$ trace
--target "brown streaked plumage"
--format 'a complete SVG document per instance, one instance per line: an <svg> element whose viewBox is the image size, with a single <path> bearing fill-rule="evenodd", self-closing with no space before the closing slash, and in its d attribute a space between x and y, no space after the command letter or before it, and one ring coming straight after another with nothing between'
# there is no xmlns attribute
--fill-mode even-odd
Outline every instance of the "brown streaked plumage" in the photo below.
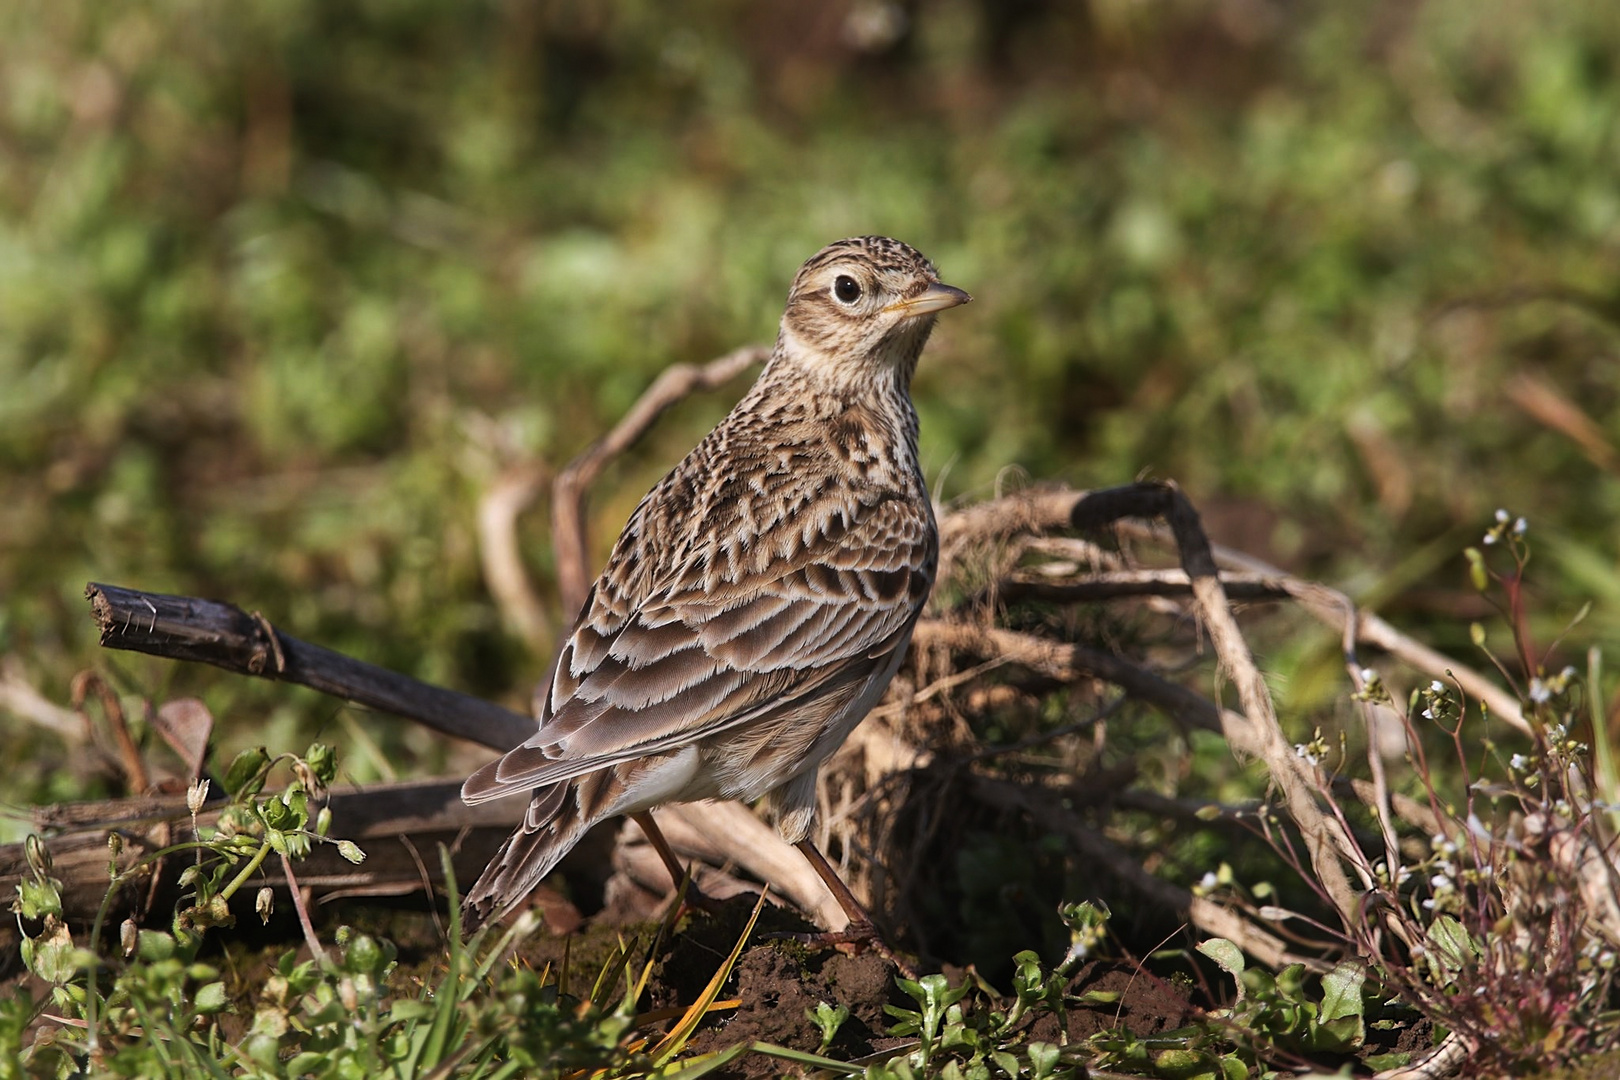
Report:
<svg viewBox="0 0 1620 1080"><path fill-rule="evenodd" d="M909 383L937 312L969 300L966 293L940 283L933 265L908 245L880 236L834 242L806 262L793 281L772 359L745 398L638 504L589 595L548 682L535 736L467 779L462 798L472 804L520 792L532 795L525 819L467 894L464 906L470 925L501 914L524 898L591 825L611 815L637 814L659 804L715 798L768 799L783 837L804 847L814 819L816 771L878 700L901 661L933 579L939 547L931 505L917 461L917 418L909 397Z"/></svg>

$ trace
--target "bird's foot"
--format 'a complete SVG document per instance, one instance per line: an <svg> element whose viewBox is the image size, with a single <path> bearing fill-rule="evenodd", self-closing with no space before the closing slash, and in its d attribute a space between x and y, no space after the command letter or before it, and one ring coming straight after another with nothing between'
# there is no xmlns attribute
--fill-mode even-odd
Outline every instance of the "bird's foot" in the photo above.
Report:
<svg viewBox="0 0 1620 1080"><path fill-rule="evenodd" d="M876 926L871 921L851 922L843 930L812 933L798 933L784 932L767 934L764 938L791 941L811 949L832 948L849 955L856 955L863 949L869 949L892 965L905 978L915 980L918 976L916 970L889 947Z"/></svg>

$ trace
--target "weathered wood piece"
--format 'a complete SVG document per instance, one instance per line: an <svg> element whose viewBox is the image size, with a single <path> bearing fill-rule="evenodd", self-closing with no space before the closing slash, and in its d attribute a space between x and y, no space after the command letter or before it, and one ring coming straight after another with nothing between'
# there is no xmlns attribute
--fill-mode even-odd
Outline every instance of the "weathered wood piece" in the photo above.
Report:
<svg viewBox="0 0 1620 1080"><path fill-rule="evenodd" d="M436 847L442 842L451 848L458 882L472 881L520 818L526 806L521 800L501 800L470 808L459 797L460 780L437 778L332 792L330 799L338 836L358 842L368 857L358 866L341 858L332 844L316 844L309 858L297 864L298 883L321 894L401 895L444 884ZM164 847L195 839L183 795L141 797L33 808L34 825L47 836L52 876L61 882L65 916L70 923L85 923L94 917L109 884L109 833L117 832L124 843L115 861L122 873ZM16 885L30 875L23 844L0 845L0 894L15 895ZM110 909L118 919L147 905L151 876L139 875L130 881ZM287 882L273 861L266 864L261 884L284 890ZM222 802L204 808L196 821L204 830L216 823ZM169 868L162 876L168 881L192 859L187 854L168 857ZM252 892L244 892L243 910L251 910Z"/></svg>
<svg viewBox="0 0 1620 1080"><path fill-rule="evenodd" d="M535 729L535 720L493 703L411 678L284 634L262 616L219 601L138 591L99 583L89 583L86 592L105 647L128 650L172 659L205 662L233 672L293 683L424 724L440 732L503 751L525 740Z"/></svg>

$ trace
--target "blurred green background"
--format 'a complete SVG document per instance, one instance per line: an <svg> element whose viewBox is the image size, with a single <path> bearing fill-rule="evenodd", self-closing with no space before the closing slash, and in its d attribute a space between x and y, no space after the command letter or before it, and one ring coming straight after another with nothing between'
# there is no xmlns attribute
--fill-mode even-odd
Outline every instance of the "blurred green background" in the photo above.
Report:
<svg viewBox="0 0 1620 1080"><path fill-rule="evenodd" d="M820 245L850 233L887 232L917 245L978 302L944 319L916 384L927 474L945 499L980 498L1023 476L1105 486L1147 475L1179 479L1223 539L1344 588L1442 645L1466 652L1466 619L1477 613L1459 554L1502 505L1530 520L1543 641L1589 597L1597 605L1566 651L1613 636L1619 623L1620 428L1620 4L1566 0L1167 0L713 3L364 0L360 3L16 0L0 9L0 638L5 675L62 702L74 671L98 664L129 694L201 694L219 716L221 745L298 749L316 733L343 746L354 779L463 767L440 740L291 689L98 649L82 592L86 580L231 599L307 640L520 707L546 662L502 626L479 573L474 506L503 466L529 458L559 466L601 432L665 366L771 338L791 274ZM741 391L687 403L604 482L594 503L598 554L642 492ZM56 736L0 710L12 762L0 796L11 803L98 792L102 773ZM1338 665L1328 636L1262 656L1296 715L1346 691L1299 668L1309 654L1330 677ZM526 521L525 557L548 590L550 561L542 504Z"/></svg>

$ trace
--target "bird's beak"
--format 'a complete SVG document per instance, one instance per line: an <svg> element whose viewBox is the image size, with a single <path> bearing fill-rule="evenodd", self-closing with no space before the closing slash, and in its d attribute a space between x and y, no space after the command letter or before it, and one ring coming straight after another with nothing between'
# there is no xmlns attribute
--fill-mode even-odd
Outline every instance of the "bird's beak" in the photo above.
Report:
<svg viewBox="0 0 1620 1080"><path fill-rule="evenodd" d="M893 303L884 308L884 312L896 312L907 318L934 313L969 302L973 299L966 291L936 281L917 295Z"/></svg>

